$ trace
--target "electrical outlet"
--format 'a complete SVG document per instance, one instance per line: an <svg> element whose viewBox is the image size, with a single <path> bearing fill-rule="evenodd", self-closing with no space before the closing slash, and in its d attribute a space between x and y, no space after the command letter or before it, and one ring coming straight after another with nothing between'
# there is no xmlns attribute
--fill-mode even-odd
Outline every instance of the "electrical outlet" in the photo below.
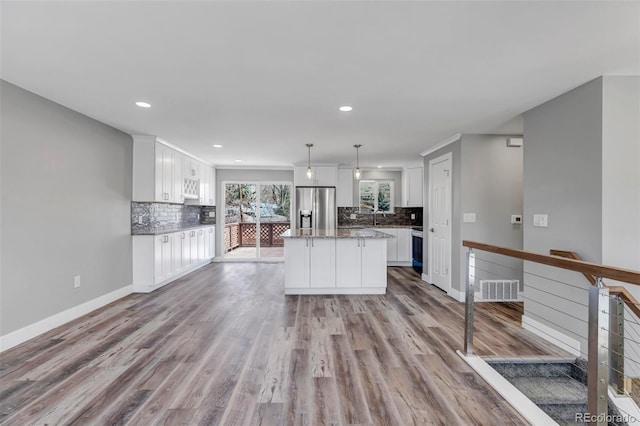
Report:
<svg viewBox="0 0 640 426"><path fill-rule="evenodd" d="M410 216L411 218L411 220L415 220L415 214L412 213Z"/></svg>
<svg viewBox="0 0 640 426"><path fill-rule="evenodd" d="M354 220L358 217L357 216L355 213L351 213L353 214L350 214L350 219Z"/></svg>
<svg viewBox="0 0 640 426"><path fill-rule="evenodd" d="M139 216L138 217L138 224L141 225L143 224L143 216L141 215Z"/></svg>
<svg viewBox="0 0 640 426"><path fill-rule="evenodd" d="M522 215L511 215L511 224L521 224L522 222Z"/></svg>
<svg viewBox="0 0 640 426"><path fill-rule="evenodd" d="M78 276L74 276L74 281L73 279L74 284L74 288L79 288L81 284L81 279L80 275L76 275Z"/></svg>
<svg viewBox="0 0 640 426"><path fill-rule="evenodd" d="M200 220L200 214L197 214L197 220Z"/></svg>
<svg viewBox="0 0 640 426"><path fill-rule="evenodd" d="M475 223L476 221L476 214L474 213L463 213L463 222L466 223Z"/></svg>
<svg viewBox="0 0 640 426"><path fill-rule="evenodd" d="M215 211L211 211L208 213L209 217L210 218L215 218Z"/></svg>

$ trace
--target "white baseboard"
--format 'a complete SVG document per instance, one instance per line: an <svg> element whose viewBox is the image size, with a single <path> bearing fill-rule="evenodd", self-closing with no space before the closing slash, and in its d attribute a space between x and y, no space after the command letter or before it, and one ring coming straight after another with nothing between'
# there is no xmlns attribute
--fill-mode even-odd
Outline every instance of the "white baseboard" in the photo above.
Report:
<svg viewBox="0 0 640 426"><path fill-rule="evenodd" d="M452 287L447 291L447 295L460 302L465 302L466 300L466 292L462 292L457 290Z"/></svg>
<svg viewBox="0 0 640 426"><path fill-rule="evenodd" d="M344 288L335 287L331 288L285 288L285 295L334 295L336 294L341 295L373 295L386 294L386 287L372 287L366 288L362 287Z"/></svg>
<svg viewBox="0 0 640 426"><path fill-rule="evenodd" d="M580 346L580 342L570 337L565 335L550 327L523 314L522 319L522 328L527 330L552 343L557 346L578 357L581 356Z"/></svg>
<svg viewBox="0 0 640 426"><path fill-rule="evenodd" d="M426 282L429 283L430 283L430 276L428 274L424 273L421 274L421 279Z"/></svg>
<svg viewBox="0 0 640 426"><path fill-rule="evenodd" d="M37 322L2 336L0 336L0 353L48 331L104 306L130 294L133 292L133 285L128 285L112 292L56 314Z"/></svg>
<svg viewBox="0 0 640 426"><path fill-rule="evenodd" d="M387 266L412 266L412 262L408 261L388 261L387 264Z"/></svg>
<svg viewBox="0 0 640 426"><path fill-rule="evenodd" d="M528 421L534 425L558 425L555 421L529 399L506 379L495 370L481 358L478 356L466 356L457 350L458 355L495 390L517 411Z"/></svg>

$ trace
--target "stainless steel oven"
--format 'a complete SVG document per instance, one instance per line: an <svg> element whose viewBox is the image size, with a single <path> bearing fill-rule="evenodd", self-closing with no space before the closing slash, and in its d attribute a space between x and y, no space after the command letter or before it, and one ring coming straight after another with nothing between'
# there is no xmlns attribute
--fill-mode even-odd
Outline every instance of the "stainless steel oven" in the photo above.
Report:
<svg viewBox="0 0 640 426"><path fill-rule="evenodd" d="M412 265L414 270L419 273L422 273L423 269L423 227L414 227L412 230Z"/></svg>

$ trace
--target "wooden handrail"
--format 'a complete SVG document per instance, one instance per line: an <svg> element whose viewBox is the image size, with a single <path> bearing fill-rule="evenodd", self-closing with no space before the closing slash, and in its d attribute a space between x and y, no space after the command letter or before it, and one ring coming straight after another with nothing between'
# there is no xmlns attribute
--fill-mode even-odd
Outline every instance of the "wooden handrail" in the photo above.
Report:
<svg viewBox="0 0 640 426"><path fill-rule="evenodd" d="M463 240L462 245L466 247L525 260L574 271L584 274L588 274L620 281L637 285L640 285L640 272L582 261L555 256L546 255L520 250L503 247L471 241Z"/></svg>
<svg viewBox="0 0 640 426"><path fill-rule="evenodd" d="M619 286L608 286L610 295L615 295L625 302L632 312L636 314L636 316L640 317L640 303L625 287ZM552 249L549 254L577 260L582 260L581 256L576 252ZM593 275L589 274L583 274L591 283L595 285L596 279Z"/></svg>
<svg viewBox="0 0 640 426"><path fill-rule="evenodd" d="M572 259L581 261L583 260L579 254L572 251L568 251L552 249L550 251L550 255L558 256ZM584 273L584 277L593 285L596 285L596 277L593 275Z"/></svg>

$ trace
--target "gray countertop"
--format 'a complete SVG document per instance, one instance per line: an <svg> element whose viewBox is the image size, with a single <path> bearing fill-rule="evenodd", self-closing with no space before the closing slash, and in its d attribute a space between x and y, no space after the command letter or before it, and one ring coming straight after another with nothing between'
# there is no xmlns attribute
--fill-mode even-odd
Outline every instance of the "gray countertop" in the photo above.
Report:
<svg viewBox="0 0 640 426"><path fill-rule="evenodd" d="M196 225L189 225L181 227L169 228L165 228L157 229L149 231L132 231L133 236L145 235L149 236L150 235L158 235L167 234L184 231L202 228L209 227L215 227L215 224L198 224Z"/></svg>
<svg viewBox="0 0 640 426"><path fill-rule="evenodd" d="M340 228L335 230L320 230L298 229L291 229L284 232L281 236L284 238L355 238L378 239L396 238L395 236L368 228L352 228L348 229L344 228Z"/></svg>

